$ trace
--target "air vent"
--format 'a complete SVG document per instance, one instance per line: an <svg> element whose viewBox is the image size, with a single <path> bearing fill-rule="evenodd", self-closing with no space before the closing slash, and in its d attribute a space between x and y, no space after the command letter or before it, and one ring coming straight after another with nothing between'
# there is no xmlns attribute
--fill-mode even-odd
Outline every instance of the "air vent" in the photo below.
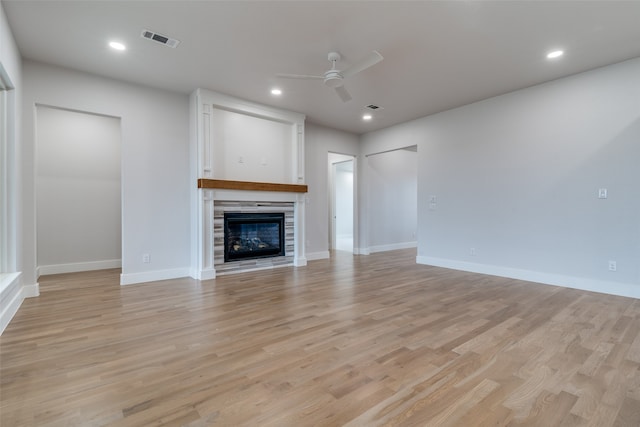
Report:
<svg viewBox="0 0 640 427"><path fill-rule="evenodd" d="M170 38L164 35L147 30L143 30L141 35L142 37L172 48L176 48L180 42L179 40Z"/></svg>
<svg viewBox="0 0 640 427"><path fill-rule="evenodd" d="M378 106L373 104L369 104L371 105L367 105L365 108L372 110L375 110L382 108Z"/></svg>

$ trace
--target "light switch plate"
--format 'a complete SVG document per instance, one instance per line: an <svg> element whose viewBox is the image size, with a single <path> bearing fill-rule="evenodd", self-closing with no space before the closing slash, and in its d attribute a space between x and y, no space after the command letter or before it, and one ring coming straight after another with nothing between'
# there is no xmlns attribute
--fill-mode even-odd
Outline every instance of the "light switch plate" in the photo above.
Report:
<svg viewBox="0 0 640 427"><path fill-rule="evenodd" d="M606 199L607 197L607 189L605 188L600 188L598 191L598 198L601 199Z"/></svg>

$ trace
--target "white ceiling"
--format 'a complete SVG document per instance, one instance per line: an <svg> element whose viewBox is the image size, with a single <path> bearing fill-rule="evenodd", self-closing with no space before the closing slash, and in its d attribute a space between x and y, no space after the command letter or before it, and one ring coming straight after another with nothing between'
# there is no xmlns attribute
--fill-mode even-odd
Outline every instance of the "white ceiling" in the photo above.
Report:
<svg viewBox="0 0 640 427"><path fill-rule="evenodd" d="M309 121L360 134L582 71L640 56L640 1L448 1L438 2L416 1L180 1L45 1L1 0L20 52L27 58L132 82L187 93L201 87L306 114ZM276 73L321 74L331 67L325 56L334 49L343 55L342 68L375 49L386 58L381 63L345 81L354 99L343 104L333 91L318 81L276 79ZM139 35L144 28L181 40L176 50L144 39ZM370 123L360 120L364 106L372 103L383 107ZM112 51L106 43L115 38L129 46L125 52ZM555 48L565 49L565 57L549 62L544 55ZM275 85L285 92L277 99L268 92Z"/></svg>

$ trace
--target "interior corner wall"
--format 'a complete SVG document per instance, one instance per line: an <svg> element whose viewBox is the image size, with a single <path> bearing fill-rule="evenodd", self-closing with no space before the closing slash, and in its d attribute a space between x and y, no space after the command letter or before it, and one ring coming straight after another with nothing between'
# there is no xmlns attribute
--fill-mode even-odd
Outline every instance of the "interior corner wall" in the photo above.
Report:
<svg viewBox="0 0 640 427"><path fill-rule="evenodd" d="M191 185L197 185L189 181L189 96L130 84L81 72L25 60L23 72L25 86L23 102L23 193L24 274L26 283L36 283L36 256L35 161L36 139L34 134L35 105L45 105L121 118L122 238L122 269L121 284L126 284L188 276L190 271L190 225L191 219L189 197ZM143 254L150 254L150 263L143 263Z"/></svg>
<svg viewBox="0 0 640 427"><path fill-rule="evenodd" d="M306 204L306 258L310 260L329 257L329 223L328 219L329 193L329 175L328 160L330 152L357 156L359 149L359 137L353 134L307 122L305 126L305 173L308 190ZM357 192L358 185L357 180L354 186ZM355 205L356 217L359 208ZM358 166L356 162L356 171Z"/></svg>
<svg viewBox="0 0 640 427"><path fill-rule="evenodd" d="M406 141L405 145L418 144L418 262L433 265L640 298L640 167L640 58L637 58L507 94L389 128L368 135L364 138L370 145L383 145L395 141ZM609 190L607 199L597 198L601 187ZM609 271L609 261L616 261L618 271Z"/></svg>

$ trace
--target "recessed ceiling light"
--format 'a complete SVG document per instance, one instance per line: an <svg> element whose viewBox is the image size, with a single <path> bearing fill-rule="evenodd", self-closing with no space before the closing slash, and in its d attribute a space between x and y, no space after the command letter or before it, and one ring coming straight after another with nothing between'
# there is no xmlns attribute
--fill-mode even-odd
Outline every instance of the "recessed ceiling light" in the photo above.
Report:
<svg viewBox="0 0 640 427"><path fill-rule="evenodd" d="M122 51L126 50L126 46L120 42L112 41L108 43L110 47L116 50Z"/></svg>
<svg viewBox="0 0 640 427"><path fill-rule="evenodd" d="M366 121L368 121L372 119L372 115L368 114L366 114L362 116L362 119Z"/></svg>
<svg viewBox="0 0 640 427"><path fill-rule="evenodd" d="M561 57L564 53L562 50L557 50L550 52L547 54L547 58L550 59Z"/></svg>
<svg viewBox="0 0 640 427"><path fill-rule="evenodd" d="M278 96L282 94L282 90L277 88L275 88L271 90L271 94L274 95Z"/></svg>

